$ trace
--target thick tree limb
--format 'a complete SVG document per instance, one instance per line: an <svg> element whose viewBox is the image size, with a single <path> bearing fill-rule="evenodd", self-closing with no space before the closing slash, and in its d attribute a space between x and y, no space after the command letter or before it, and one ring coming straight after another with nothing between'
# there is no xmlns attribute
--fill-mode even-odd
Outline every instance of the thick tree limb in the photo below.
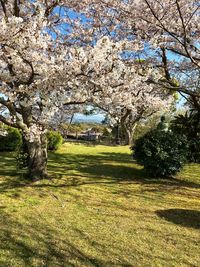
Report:
<svg viewBox="0 0 200 267"><path fill-rule="evenodd" d="M194 96L195 97L200 98L200 93L193 91L190 90L185 87L181 86L176 86L171 82L170 84L170 82L166 80L167 81L156 81L152 79L149 79L145 82L150 83L151 83L159 86L166 89L177 92L181 92L190 96Z"/></svg>
<svg viewBox="0 0 200 267"><path fill-rule="evenodd" d="M20 12L19 5L19 1L18 0L14 0L14 6L13 10L14 12L14 16L19 17Z"/></svg>
<svg viewBox="0 0 200 267"><path fill-rule="evenodd" d="M0 121L7 125L12 127L19 128L20 129L19 125L16 123L11 122L4 117L5 116L0 115Z"/></svg>

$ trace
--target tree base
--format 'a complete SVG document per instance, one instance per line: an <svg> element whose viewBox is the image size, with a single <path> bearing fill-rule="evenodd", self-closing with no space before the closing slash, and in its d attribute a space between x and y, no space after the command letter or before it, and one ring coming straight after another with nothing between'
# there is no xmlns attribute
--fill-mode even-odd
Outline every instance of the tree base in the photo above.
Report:
<svg viewBox="0 0 200 267"><path fill-rule="evenodd" d="M36 173L31 172L30 174L30 171L27 175L28 179L29 179L34 182L45 179L49 178L48 177L48 173L47 172L43 173L39 172L40 173L36 172Z"/></svg>

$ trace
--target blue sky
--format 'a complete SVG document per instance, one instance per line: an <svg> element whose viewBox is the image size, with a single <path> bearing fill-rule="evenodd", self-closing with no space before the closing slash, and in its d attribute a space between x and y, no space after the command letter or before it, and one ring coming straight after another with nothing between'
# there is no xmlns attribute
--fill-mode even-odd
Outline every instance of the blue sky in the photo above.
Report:
<svg viewBox="0 0 200 267"><path fill-rule="evenodd" d="M103 114L87 115L82 114L80 113L76 113L73 119L73 122L77 122L82 123L80 122L96 123L101 123L102 121L105 117Z"/></svg>

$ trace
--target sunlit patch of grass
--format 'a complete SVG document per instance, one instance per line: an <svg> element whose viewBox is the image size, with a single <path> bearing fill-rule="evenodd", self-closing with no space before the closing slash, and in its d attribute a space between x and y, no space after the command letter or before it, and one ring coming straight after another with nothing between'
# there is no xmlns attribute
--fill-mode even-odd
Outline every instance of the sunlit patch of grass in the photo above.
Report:
<svg viewBox="0 0 200 267"><path fill-rule="evenodd" d="M128 147L91 146L87 145L66 143L55 153L49 154L49 170L50 180L45 180L32 183L25 181L22 175L17 175L15 169L15 161L11 153L0 153L1 166L0 177L0 266L32 266L36 267L46 266L50 267L59 266L150 266L154 267L159 266L200 266L200 258L199 254L200 242L200 168L198 164L187 165L181 173L176 177L169 179L155 179L145 174L141 167L134 162Z"/></svg>

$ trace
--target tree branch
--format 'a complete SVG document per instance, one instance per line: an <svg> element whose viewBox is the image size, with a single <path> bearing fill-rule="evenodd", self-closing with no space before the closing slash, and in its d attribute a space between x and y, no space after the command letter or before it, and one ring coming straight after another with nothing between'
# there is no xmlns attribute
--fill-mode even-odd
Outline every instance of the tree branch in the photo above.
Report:
<svg viewBox="0 0 200 267"><path fill-rule="evenodd" d="M13 13L14 11L14 16L19 17L20 12L19 5L19 1L18 0L14 0L13 6L14 4Z"/></svg>
<svg viewBox="0 0 200 267"><path fill-rule="evenodd" d="M0 115L0 121L7 125L11 127L18 128L20 129L20 126L16 123L11 122L7 120L4 116Z"/></svg>
<svg viewBox="0 0 200 267"><path fill-rule="evenodd" d="M7 14L5 5L5 1L4 0L0 0L1 5L5 16L7 20Z"/></svg>

